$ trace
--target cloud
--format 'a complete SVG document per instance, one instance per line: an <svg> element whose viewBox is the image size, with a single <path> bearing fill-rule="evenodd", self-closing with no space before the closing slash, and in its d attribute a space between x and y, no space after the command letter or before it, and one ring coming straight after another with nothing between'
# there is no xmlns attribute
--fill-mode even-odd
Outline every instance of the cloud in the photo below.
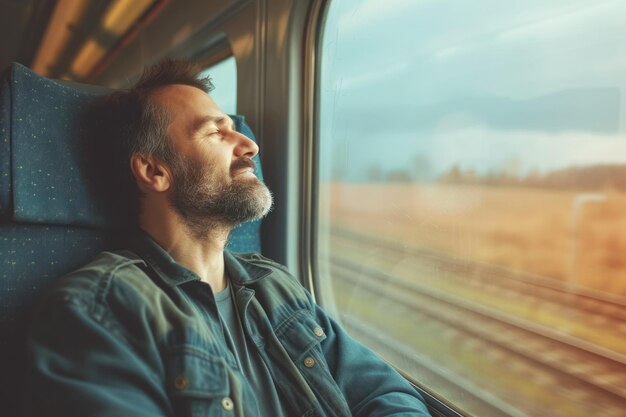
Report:
<svg viewBox="0 0 626 417"><path fill-rule="evenodd" d="M599 134L580 132L564 132L558 133L523 131L509 131L493 130L483 127L473 127L454 131L439 131L429 138L430 147L428 152L439 169L444 170L456 164L481 170L497 168L513 160L518 162L522 170L536 169L547 171L572 166L586 166L600 164L626 164L626 134Z"/></svg>
<svg viewBox="0 0 626 417"><path fill-rule="evenodd" d="M560 10L556 8L552 12L543 10L540 16L526 17L524 22L512 28L504 30L497 34L496 39L505 42L516 41L521 40L526 42L530 39L546 40L555 36L563 36L567 33L580 33L581 28L596 31L597 27L588 25L589 20L594 20L598 18L605 19L609 16L615 17L619 16L619 22L624 23L621 14L623 11L623 4L618 1L612 0L598 1L580 6L569 5L568 9ZM616 10L606 10L608 9L618 9Z"/></svg>
<svg viewBox="0 0 626 417"><path fill-rule="evenodd" d="M431 0L357 0L350 8L339 17L339 25L342 33L360 32L372 26L378 25L382 25L386 26L398 19L398 17L417 12L421 7L435 2Z"/></svg>
<svg viewBox="0 0 626 417"><path fill-rule="evenodd" d="M410 69L412 67L408 63L398 62L382 67L377 67L375 71L364 72L359 74L346 77L341 77L336 83L336 87L341 90L358 89L366 88L373 83L389 80L398 75Z"/></svg>

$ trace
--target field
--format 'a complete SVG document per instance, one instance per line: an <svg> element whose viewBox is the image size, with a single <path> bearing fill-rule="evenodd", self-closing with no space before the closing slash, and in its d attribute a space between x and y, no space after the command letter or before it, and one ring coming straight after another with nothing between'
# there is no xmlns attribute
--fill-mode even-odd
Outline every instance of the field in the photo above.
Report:
<svg viewBox="0 0 626 417"><path fill-rule="evenodd" d="M542 417L547 409L554 417L622 416L626 405L626 343L626 259L626 192L582 193L542 188L437 184L330 183L320 185L320 213L319 254L324 260L320 277L332 277L332 296L346 329L438 397L447 399L469 415ZM612 295L612 297L578 297L581 287ZM611 304L608 299L623 300ZM567 285L554 285L557 280Z"/></svg>
<svg viewBox="0 0 626 417"><path fill-rule="evenodd" d="M496 264L600 291L626 297L626 194L621 192L585 193L544 189L430 184L371 184L327 183L320 186L322 219L328 216L329 224L322 220L322 225L358 230L364 233L394 239L411 247L433 249L459 258Z"/></svg>

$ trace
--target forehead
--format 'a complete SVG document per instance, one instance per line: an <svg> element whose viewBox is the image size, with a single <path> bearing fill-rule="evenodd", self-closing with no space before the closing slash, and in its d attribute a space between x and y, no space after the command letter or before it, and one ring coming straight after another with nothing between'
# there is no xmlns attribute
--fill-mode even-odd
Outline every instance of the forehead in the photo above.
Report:
<svg viewBox="0 0 626 417"><path fill-rule="evenodd" d="M152 99L159 105L163 106L166 110L170 117L170 126L192 123L199 118L204 117L219 118L224 116L224 114L210 96L200 89L186 85L170 85L160 89L153 94Z"/></svg>
<svg viewBox="0 0 626 417"><path fill-rule="evenodd" d="M230 119L217 105L209 95L200 89L186 85L180 85L176 84L161 88L155 92L152 98L156 104L163 106L169 117L169 124L167 128L168 135L173 142L175 147L184 146L192 146L187 143L192 139L191 144L200 127L215 124L229 123Z"/></svg>
<svg viewBox="0 0 626 417"><path fill-rule="evenodd" d="M225 114L221 110L207 93L197 88L185 85L171 85L156 91L152 97L155 103L165 109L169 119L169 123L167 127L167 134L168 138L179 152L185 153L196 152L200 142L196 139L202 137L202 129L215 125L219 127L225 124L232 124L232 120Z"/></svg>

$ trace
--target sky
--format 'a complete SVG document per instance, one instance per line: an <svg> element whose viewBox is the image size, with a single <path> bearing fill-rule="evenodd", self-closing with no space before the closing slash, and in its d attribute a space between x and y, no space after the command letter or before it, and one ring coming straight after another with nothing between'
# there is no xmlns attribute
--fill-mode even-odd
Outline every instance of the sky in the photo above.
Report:
<svg viewBox="0 0 626 417"><path fill-rule="evenodd" d="M544 172L568 166L626 162L626 24L626 2L619 0L526 0L522 1L480 0L461 2L457 0L333 0L330 4L323 33L320 64L320 168L323 180L340 171L345 180L365 180L369 167L377 166L386 171L404 169L419 161L426 161L432 178L456 165L482 172L504 169L512 163L523 172L538 170Z"/></svg>
<svg viewBox="0 0 626 417"><path fill-rule="evenodd" d="M210 94L214 101L219 105L221 110L228 114L233 115L237 114L236 108L237 92L237 71L235 58L231 56L206 69L202 73L203 76L209 75L214 85L214 89Z"/></svg>

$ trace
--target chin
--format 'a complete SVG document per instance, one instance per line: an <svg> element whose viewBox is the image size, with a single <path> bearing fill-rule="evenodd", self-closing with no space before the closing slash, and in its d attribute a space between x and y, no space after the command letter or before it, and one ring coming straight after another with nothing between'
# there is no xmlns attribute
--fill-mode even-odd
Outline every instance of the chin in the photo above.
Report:
<svg viewBox="0 0 626 417"><path fill-rule="evenodd" d="M259 186L254 189L255 190L250 190L253 195L251 198L250 206L254 206L253 210L254 214L250 220L254 220L262 218L266 216L270 211L273 205L273 198L272 194L266 186L261 182L257 179Z"/></svg>

